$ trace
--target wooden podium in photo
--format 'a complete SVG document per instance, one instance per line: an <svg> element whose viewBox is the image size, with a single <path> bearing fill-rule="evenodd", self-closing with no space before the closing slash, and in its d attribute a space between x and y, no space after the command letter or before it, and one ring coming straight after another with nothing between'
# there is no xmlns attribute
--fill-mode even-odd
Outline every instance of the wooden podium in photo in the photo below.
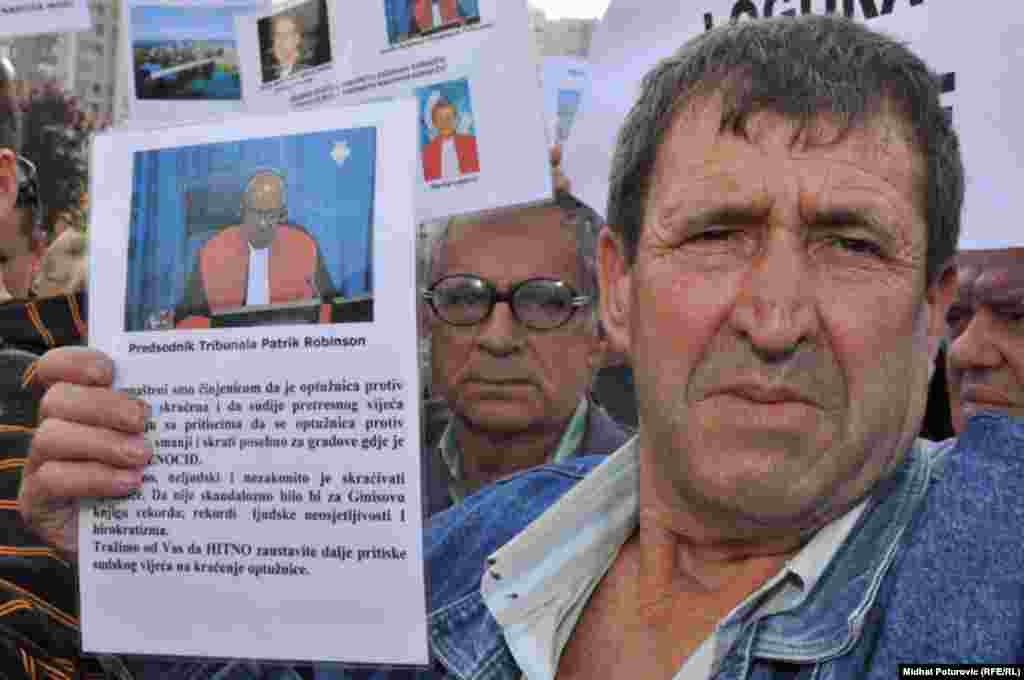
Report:
<svg viewBox="0 0 1024 680"><path fill-rule="evenodd" d="M305 300L287 303L242 306L219 311L211 315L210 327L215 328L244 327L278 325L360 322L368 322L373 320L373 295L351 298L336 298L332 301L326 302L316 299Z"/></svg>

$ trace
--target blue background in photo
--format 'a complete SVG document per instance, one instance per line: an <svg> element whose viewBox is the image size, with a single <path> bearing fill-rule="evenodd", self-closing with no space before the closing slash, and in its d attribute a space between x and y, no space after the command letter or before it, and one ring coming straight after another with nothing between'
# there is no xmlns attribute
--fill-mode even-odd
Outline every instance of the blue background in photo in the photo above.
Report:
<svg viewBox="0 0 1024 680"><path fill-rule="evenodd" d="M419 117L420 147L426 146L431 140L430 131L427 122L430 118L430 112L426 110L427 103L432 93L438 91L447 99L454 104L460 118L465 114L473 115L472 107L469 90L468 81L465 78L441 83L414 90L418 98L420 115ZM472 125L467 129L459 129L459 133L464 134L476 135L475 122L475 116Z"/></svg>
<svg viewBox="0 0 1024 680"><path fill-rule="evenodd" d="M254 3L250 5L234 5L230 7L177 7L150 5L144 6L132 6L130 15L133 45L142 42L151 42L160 43L195 40L229 42L235 45L234 18L237 14L255 11L262 5Z"/></svg>
<svg viewBox="0 0 1024 680"><path fill-rule="evenodd" d="M387 23L388 39L391 44L399 42L401 35L410 33L412 25L412 0L384 0ZM475 17L479 16L478 0L457 0L457 5L462 16L467 17Z"/></svg>
<svg viewBox="0 0 1024 680"><path fill-rule="evenodd" d="M333 283L340 294L351 297L372 293L372 232L375 184L376 128L368 127L138 152L134 155L125 330L143 330L150 315L173 309L182 300L187 279L193 271L200 248L222 228L239 223L244 186L252 174L260 170L275 170L283 175L286 181L288 222L302 226L315 237ZM351 153L340 167L331 155L336 143L344 142Z"/></svg>

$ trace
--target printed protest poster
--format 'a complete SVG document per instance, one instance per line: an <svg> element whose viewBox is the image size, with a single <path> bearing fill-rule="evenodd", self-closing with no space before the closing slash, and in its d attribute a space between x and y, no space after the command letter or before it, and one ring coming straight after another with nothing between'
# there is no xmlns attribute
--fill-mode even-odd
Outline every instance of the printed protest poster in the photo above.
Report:
<svg viewBox="0 0 1024 680"><path fill-rule="evenodd" d="M546 119L550 142L562 144L568 138L582 99L590 87L588 62L578 57L547 57L543 60L542 75Z"/></svg>
<svg viewBox="0 0 1024 680"><path fill-rule="evenodd" d="M251 13L270 5L264 0L125 0L122 11L122 29L128 48L123 58L129 62L130 125L137 127L158 127L243 113L242 76L239 65L239 45L235 30L235 15Z"/></svg>
<svg viewBox="0 0 1024 680"><path fill-rule="evenodd" d="M156 451L140 491L129 498L90 505L80 515L80 555L83 647L91 652L424 665L427 660L422 531L415 289L415 220L411 179L417 166L413 103L409 100L272 117L236 117L229 122L103 134L95 140L92 195L103 226L95 229L90 289L90 333L94 345L115 358L118 386L149 401L154 411L149 437Z"/></svg>
<svg viewBox="0 0 1024 680"><path fill-rule="evenodd" d="M91 18L86 0L0 0L0 38L48 33L81 31L91 28Z"/></svg>
<svg viewBox="0 0 1024 680"><path fill-rule="evenodd" d="M334 88L314 75L308 80L300 74L302 88L268 84L251 86L249 74L262 68L253 50L242 61L246 100L254 112L295 110L320 104L347 105L396 97L415 97L420 110L408 123L419 131L421 168L417 174L417 211L421 221L508 205L531 203L550 197L551 183L541 97L524 0L376 0L369 2L330 5L332 63L337 77ZM298 12L289 6L276 5L273 12L278 15ZM270 44L264 51L274 52L273 34L268 32ZM314 38L311 27L305 26L306 40ZM245 29L255 42L259 31Z"/></svg>
<svg viewBox="0 0 1024 680"><path fill-rule="evenodd" d="M968 177L960 246L965 249L1007 247L1019 242L1020 227L1005 217L1014 213L1019 180L1019 159L1024 156L1024 129L1019 124L1019 113L1024 102L1017 75L1024 66L1024 4L998 3L977 7L945 2L854 0L708 0L694 3L653 3L640 0L613 0L593 37L590 55L592 80L596 83L615 83L614 87L594 87L584 102L563 156L563 169L582 199L602 211L606 208L609 169L616 133L637 94L641 78L656 62L677 50L687 39L724 22L776 15L841 13L907 42L941 78L944 101L960 137Z"/></svg>
<svg viewBox="0 0 1024 680"><path fill-rule="evenodd" d="M322 105L335 99L340 91L334 66L336 56L331 35L332 27L329 14L337 8L326 0L301 0L297 2L274 6L273 10L235 17L243 76L243 95L248 109L254 112L267 112L284 107L299 110Z"/></svg>

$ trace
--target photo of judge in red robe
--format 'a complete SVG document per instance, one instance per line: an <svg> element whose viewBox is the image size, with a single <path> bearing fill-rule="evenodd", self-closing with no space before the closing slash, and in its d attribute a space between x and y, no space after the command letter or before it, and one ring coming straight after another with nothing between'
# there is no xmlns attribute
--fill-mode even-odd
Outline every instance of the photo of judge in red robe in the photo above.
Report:
<svg viewBox="0 0 1024 680"><path fill-rule="evenodd" d="M451 179L481 171L477 148L476 136L470 132L472 128L472 114L468 111L460 111L458 106L441 89L433 89L426 98L423 114L423 121L430 140L423 145L422 156L424 179L428 182ZM454 82L465 86L465 80ZM468 102L468 87L466 99Z"/></svg>
<svg viewBox="0 0 1024 680"><path fill-rule="evenodd" d="M410 0L416 25L416 33L424 33L433 29L455 25L461 25L465 20L458 5L457 0Z"/></svg>

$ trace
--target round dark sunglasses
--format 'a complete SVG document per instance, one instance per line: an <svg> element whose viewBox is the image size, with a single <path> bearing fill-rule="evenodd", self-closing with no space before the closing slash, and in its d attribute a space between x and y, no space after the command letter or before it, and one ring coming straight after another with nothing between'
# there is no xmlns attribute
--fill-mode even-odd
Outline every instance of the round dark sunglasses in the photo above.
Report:
<svg viewBox="0 0 1024 680"><path fill-rule="evenodd" d="M434 312L442 321L455 326L470 326L486 321L499 301L508 303L515 318L526 327L536 330L550 330L564 325L575 314L576 310L589 304L591 296L579 295L569 284L557 279L533 278L520 281L510 286L506 292L500 292L492 282L477 276L468 274L454 274L439 279L422 294Z"/></svg>

